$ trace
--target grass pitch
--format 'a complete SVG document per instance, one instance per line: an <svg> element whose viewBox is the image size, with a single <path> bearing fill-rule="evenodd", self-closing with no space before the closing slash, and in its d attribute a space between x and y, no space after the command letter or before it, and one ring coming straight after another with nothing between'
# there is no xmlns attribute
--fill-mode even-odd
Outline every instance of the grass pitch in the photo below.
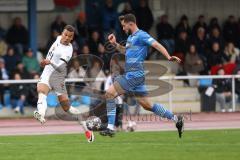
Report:
<svg viewBox="0 0 240 160"><path fill-rule="evenodd" d="M179 139L176 132L147 132L125 133L118 133L115 138L102 137L95 133L96 142L90 144L87 143L83 134L53 135L29 136L0 136L0 160L60 160L64 159L69 160L236 160L240 159L240 130L209 130L207 131L186 131L184 134L182 139Z"/></svg>

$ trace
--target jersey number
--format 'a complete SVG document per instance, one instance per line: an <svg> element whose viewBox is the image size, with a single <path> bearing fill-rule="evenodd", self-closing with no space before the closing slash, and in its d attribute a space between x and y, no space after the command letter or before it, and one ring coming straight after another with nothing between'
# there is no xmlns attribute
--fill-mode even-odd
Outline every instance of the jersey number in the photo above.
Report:
<svg viewBox="0 0 240 160"><path fill-rule="evenodd" d="M53 52L51 50L48 54L49 60L51 60L53 56Z"/></svg>

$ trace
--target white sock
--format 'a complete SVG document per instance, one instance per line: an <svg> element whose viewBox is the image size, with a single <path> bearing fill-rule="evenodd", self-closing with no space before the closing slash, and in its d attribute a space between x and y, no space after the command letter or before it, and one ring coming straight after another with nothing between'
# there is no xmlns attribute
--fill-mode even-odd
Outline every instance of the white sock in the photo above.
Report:
<svg viewBox="0 0 240 160"><path fill-rule="evenodd" d="M70 107L68 111L68 113L75 115L82 113L77 109L71 106Z"/></svg>
<svg viewBox="0 0 240 160"><path fill-rule="evenodd" d="M111 130L114 130L114 125L112 124L108 124L107 128Z"/></svg>
<svg viewBox="0 0 240 160"><path fill-rule="evenodd" d="M88 131L89 131L89 130L86 125L86 121L82 121L81 120L80 125L82 125L82 127L85 132Z"/></svg>
<svg viewBox="0 0 240 160"><path fill-rule="evenodd" d="M37 108L40 115L41 114L44 118L47 108L47 99L46 101L47 97L45 94L41 93L39 93L38 96Z"/></svg>

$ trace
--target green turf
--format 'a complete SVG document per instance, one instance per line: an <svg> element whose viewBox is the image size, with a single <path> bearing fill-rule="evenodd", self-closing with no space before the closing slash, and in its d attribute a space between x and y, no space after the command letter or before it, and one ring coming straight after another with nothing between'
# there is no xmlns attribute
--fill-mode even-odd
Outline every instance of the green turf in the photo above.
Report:
<svg viewBox="0 0 240 160"><path fill-rule="evenodd" d="M10 160L59 160L63 159L70 160L143 160L235 160L240 159L240 130L213 130L209 131L186 131L184 135L183 139L178 139L175 132L149 132L127 133L118 133L115 138L101 137L96 133L96 141L90 144L85 141L83 134L53 135L31 136L4 136L0 137L0 159L3 160L7 159Z"/></svg>

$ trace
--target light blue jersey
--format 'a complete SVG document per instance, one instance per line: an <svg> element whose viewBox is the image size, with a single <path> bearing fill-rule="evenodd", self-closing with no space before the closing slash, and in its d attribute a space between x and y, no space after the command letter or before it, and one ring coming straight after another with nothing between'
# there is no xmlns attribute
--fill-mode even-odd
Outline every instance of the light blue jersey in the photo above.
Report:
<svg viewBox="0 0 240 160"><path fill-rule="evenodd" d="M144 77L144 70L143 63L145 59L147 56L148 51L148 47L156 40L153 38L147 33L141 30L137 30L137 31L128 37L126 45L126 66L125 64L126 77L127 79L131 78Z"/></svg>

